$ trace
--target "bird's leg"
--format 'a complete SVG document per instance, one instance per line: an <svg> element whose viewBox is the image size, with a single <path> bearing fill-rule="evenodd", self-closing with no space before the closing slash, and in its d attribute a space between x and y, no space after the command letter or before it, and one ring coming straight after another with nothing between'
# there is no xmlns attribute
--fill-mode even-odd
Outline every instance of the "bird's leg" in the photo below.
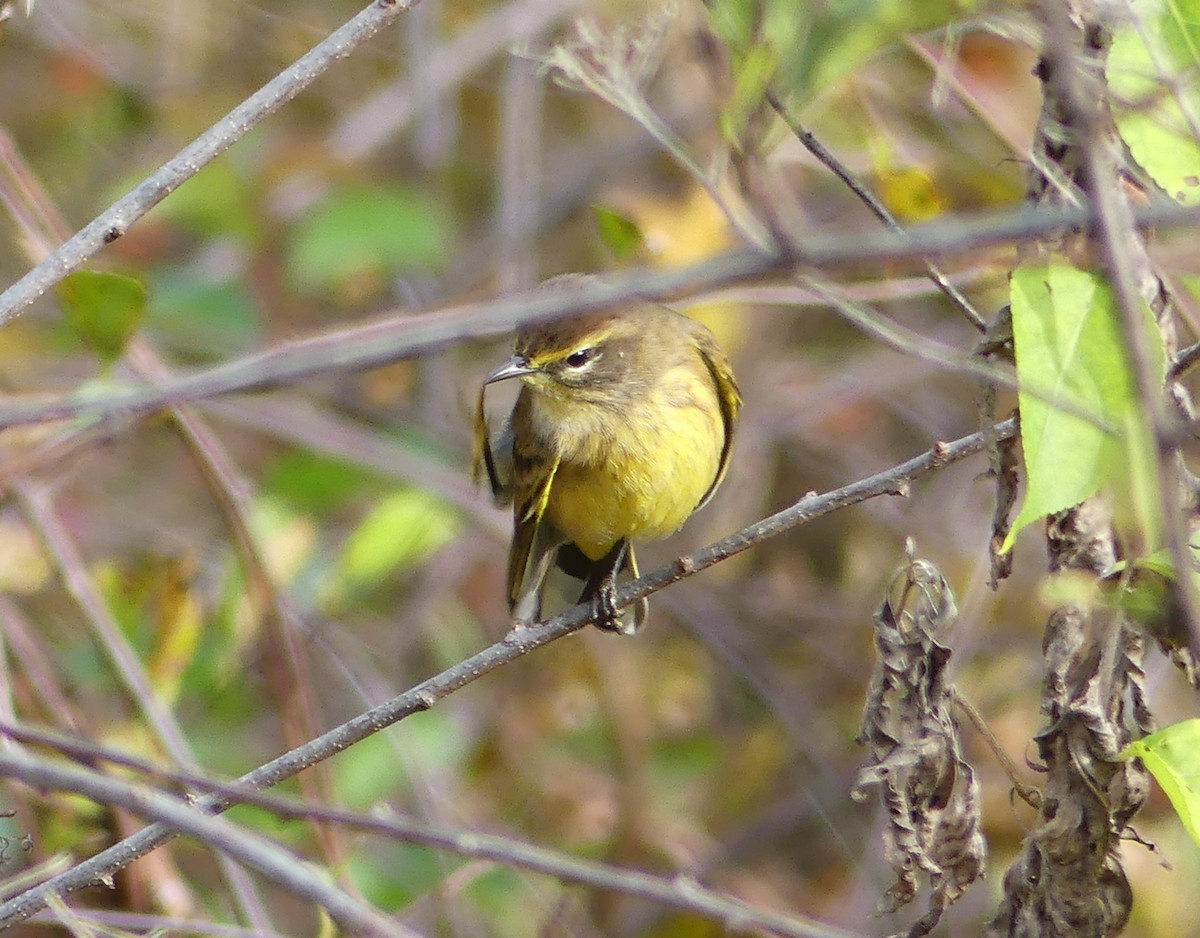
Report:
<svg viewBox="0 0 1200 938"><path fill-rule="evenodd" d="M617 607L617 596L616 575L625 563L628 542L622 538L596 566L584 589L583 597L593 597L595 613L595 624L601 629L622 633L628 631L621 620L620 612Z"/></svg>

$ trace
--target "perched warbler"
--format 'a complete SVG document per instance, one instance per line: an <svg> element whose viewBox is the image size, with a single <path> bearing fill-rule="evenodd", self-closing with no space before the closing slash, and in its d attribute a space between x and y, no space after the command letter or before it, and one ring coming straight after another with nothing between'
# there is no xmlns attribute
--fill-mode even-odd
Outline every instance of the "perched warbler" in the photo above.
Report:
<svg viewBox="0 0 1200 938"><path fill-rule="evenodd" d="M741 396L727 360L704 325L663 307L641 304L625 311L586 314L558 322L518 330L513 357L489 374L481 387L476 425L476 476L486 474L497 503L514 505L514 533L509 555L507 593L510 611L519 624L541 619L543 587L553 565L584 584L578 602L597 601L600 627L632 635L647 615L644 599L618 617L613 605L617 574L639 576L632 541L662 539L675 531L710 498L726 473ZM499 441L492 446L483 405L484 390L491 383L517 377L523 384ZM544 288L561 289L581 281L578 274L548 280Z"/></svg>

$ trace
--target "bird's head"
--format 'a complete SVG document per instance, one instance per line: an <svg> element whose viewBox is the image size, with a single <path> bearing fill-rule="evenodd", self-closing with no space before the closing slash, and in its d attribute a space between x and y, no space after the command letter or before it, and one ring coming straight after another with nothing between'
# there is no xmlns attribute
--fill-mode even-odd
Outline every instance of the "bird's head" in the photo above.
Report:
<svg viewBox="0 0 1200 938"><path fill-rule="evenodd" d="M518 332L513 356L487 376L485 384L518 376L533 390L551 397L615 403L646 385L638 376L639 363L646 360L644 345L645 334L635 311L622 314L586 314L566 320L524 328Z"/></svg>

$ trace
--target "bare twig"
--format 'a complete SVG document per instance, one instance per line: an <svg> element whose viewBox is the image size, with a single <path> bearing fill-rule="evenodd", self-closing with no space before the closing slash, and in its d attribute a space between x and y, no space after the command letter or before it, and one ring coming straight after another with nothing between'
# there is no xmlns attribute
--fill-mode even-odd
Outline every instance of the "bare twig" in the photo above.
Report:
<svg viewBox="0 0 1200 938"><path fill-rule="evenodd" d="M381 89L363 103L347 109L327 137L328 145L337 158L351 162L363 159L404 130L428 102L462 85L469 75L494 57L546 30L573 9L582 5L585 0L514 0L485 13L429 54L420 78L422 94L418 94L414 79L407 76Z"/></svg>
<svg viewBox="0 0 1200 938"><path fill-rule="evenodd" d="M574 35L535 57L542 69L563 87L593 94L637 122L708 195L743 242L765 251L774 250L769 234L752 214L740 210L726 198L718 183L694 158L684 142L647 101L642 89L660 65L661 49L672 14L665 8L649 15L639 27L617 27L606 33L592 19L582 18L575 22Z"/></svg>
<svg viewBox="0 0 1200 938"><path fill-rule="evenodd" d="M201 134L152 175L86 225L57 250L0 295L0 325L10 320L91 256L126 233L131 226L171 192L272 113L293 98L336 63L420 1L416 0L376 0Z"/></svg>
<svg viewBox="0 0 1200 938"><path fill-rule="evenodd" d="M76 546L55 512L50 494L43 487L27 480L20 480L11 486L26 515L29 524L37 533L57 568L64 584L84 615L98 644L109 658L120 680L172 759L186 770L198 770L198 764L178 722L158 698L146 672L94 583ZM271 924L265 908L251 881L237 864L222 856L220 860L223 872L240 907L255 927L270 929Z"/></svg>
<svg viewBox="0 0 1200 938"><path fill-rule="evenodd" d="M207 920L189 920L170 916L96 909L72 908L73 912L79 921L93 925L107 934L120 938L120 934L102 929L124 929L143 936L157 933L161 935L198 935L204 938L292 938L287 934L277 931L266 932ZM57 924L59 920L50 913L42 912L29 918L32 924Z"/></svg>
<svg viewBox="0 0 1200 938"><path fill-rule="evenodd" d="M1172 363L1168 376L1169 380L1176 380L1180 378L1193 368L1200 360L1200 341L1181 351Z"/></svg>
<svg viewBox="0 0 1200 938"><path fill-rule="evenodd" d="M305 668L306 660L296 646L297 636L303 631L295 610L273 581L249 522L248 489L220 440L192 408L177 405L170 408L173 421L204 474L232 532L255 592L268 600L276 633L271 646L282 650L288 669L288 687L276 693L282 698L280 710L290 717L283 721L289 747L319 732L310 690L312 683ZM71 236L64 219L38 177L13 142L0 141L0 164L14 180L13 190L3 194L25 236L23 240L35 263ZM158 386L172 374L145 337L135 337L129 344L125 359L132 372L152 386ZM253 926L263 929L270 925L263 907L239 869L229 867L240 892L239 898ZM336 843L326 843L335 864L340 851ZM86 441L88 434L75 433L75 442ZM329 786L328 780L320 777L313 784ZM0 192L8 188L0 183Z"/></svg>
<svg viewBox="0 0 1200 938"><path fill-rule="evenodd" d="M799 280L805 288L823 299L841 316L858 328L893 349L931 363L947 371L974 376L995 384L1017 390L1045 401L1065 412L1088 422L1107 433L1116 434L1121 431L1099 415L1044 388L1020 385L1014 372L973 355L968 355L920 334L882 316L863 304L850 302L829 285L810 277L804 277Z"/></svg>
<svg viewBox="0 0 1200 938"><path fill-rule="evenodd" d="M994 755L1009 778L1014 790L1021 799L1035 809L1041 806L1041 795L1038 789L1023 782L1020 778L1016 764L1000 744L983 716L970 700L963 695L956 687L951 687L951 694L955 703L968 718Z"/></svg>
<svg viewBox="0 0 1200 938"><path fill-rule="evenodd" d="M749 929L798 938L851 938L848 933L801 916L772 913L702 886L697 882L674 880L574 857L506 837L427 824L389 812L369 814L305 803L188 773L164 770L118 750L29 728L0 724L0 733L23 742L50 747L88 765L104 760L168 782L209 791L232 803L253 804L286 819L317 821L480 859L484 859L552 876L564 882L636 896Z"/></svg>
<svg viewBox="0 0 1200 938"><path fill-rule="evenodd" d="M54 512L50 494L42 487L31 482L22 481L12 487L30 526L36 532L57 569L65 587L84 614L98 643L108 656L131 699L137 704L172 759L187 768L193 765L190 749L178 724L157 697L145 671L96 587L73 541Z"/></svg>
<svg viewBox="0 0 1200 938"><path fill-rule="evenodd" d="M280 661L268 670L267 679L281 712L285 744L293 747L319 731L313 679L301 637L307 632L295 606L271 574L264 552L251 523L250 489L220 439L191 406L172 406L172 419L201 469L232 533L251 588L251 596L267 608L270 647ZM171 374L145 340L136 340L127 353L135 370L156 386L169 379ZM346 847L332 831L317 830L331 866L341 867ZM324 770L314 778L303 780L309 794L320 792L327 797L332 791L332 780Z"/></svg>
<svg viewBox="0 0 1200 938"><path fill-rule="evenodd" d="M298 895L319 904L337 921L353 933L390 938L416 938L415 933L338 889L289 852L258 836L249 834L237 825L159 792L129 784L94 772L60 766L8 753L0 753L0 777L21 781L37 789L68 791L82 795L99 804L121 806L139 816L190 835L226 855L257 869Z"/></svg>
<svg viewBox="0 0 1200 938"><path fill-rule="evenodd" d="M785 105L773 91L767 91L767 100L796 137L815 157L840 179L889 230L901 236L905 236L905 230L879 198L857 179L815 135L788 111ZM929 278L962 313L975 328L982 332L987 328L986 322L966 297L930 259L923 260Z"/></svg>
<svg viewBox="0 0 1200 938"><path fill-rule="evenodd" d="M73 417L139 413L172 404L238 391L275 386L319 374L364 369L434 351L454 342L510 330L518 324L558 318L576 312L611 307L633 299L668 300L758 279L779 269L784 261L771 254L737 249L690 268L668 271L638 270L596 280L571 293L547 292L517 295L483 303L453 307L415 319L409 315L345 329L278 346L273 350L172 379L159 389L129 389L72 398L9 403L0 407L0 429L16 425ZM836 262L917 256L936 250L963 250L972 245L996 243L1086 223L1092 217L1089 211L985 213L968 221L947 219L934 225L912 228L903 240L891 234L873 240L870 235L808 242L792 258L819 268ZM1181 224L1195 221L1196 210L1173 207L1143 209L1137 220Z"/></svg>
<svg viewBox="0 0 1200 938"><path fill-rule="evenodd" d="M429 709L436 702L487 673L588 624L595 613L589 606L579 605L535 627L511 632L503 639L415 687L242 776L238 783L258 789L271 787L413 713ZM884 494L906 494L910 482L936 469L984 450L990 439L1007 439L1016 432L1014 420L997 425L990 434L976 433L950 443L939 443L926 453L883 472L822 495L808 495L790 507L705 548L685 556L623 587L615 597L618 609L797 526L844 507ZM44 897L51 893L64 895L107 877L172 837L172 829L166 825L154 824L0 906L0 930L26 918L44 905ZM227 809L229 802L209 796L198 802L207 811Z"/></svg>
<svg viewBox="0 0 1200 938"><path fill-rule="evenodd" d="M106 648L126 686L141 705L169 751L182 766L192 766L192 754L168 709L160 707L135 656L116 627L101 597L97 595L71 541L55 517L49 495L29 481L18 481L14 488L29 512L37 515L35 522L52 556L56 558L66 584L89 619L101 645ZM69 237L69 228L41 181L12 141L0 148L0 159L12 185L3 185L4 199L24 233L23 244L35 263ZM219 499L225 494L225 502L236 498L223 465L219 465L220 445L198 418L185 407L174 407L171 411L182 433L209 472ZM239 907L250 924L259 929L270 929L271 923L264 904L243 869L222 855L219 860ZM169 372L146 341L136 338L130 344L129 357L132 370L152 383ZM89 440L90 433L74 433L51 443L60 449ZM46 457L46 451L33 455Z"/></svg>
<svg viewBox="0 0 1200 938"><path fill-rule="evenodd" d="M22 423L87 415L140 412L232 391L271 387L318 374L366 369L439 349L452 342L509 330L521 323L562 317L570 313L609 307L637 298L667 298L684 289L692 291L751 280L772 271L779 263L776 258L759 252L733 252L684 271L644 272L604 279L575 291L544 291L513 296L488 303L464 305L417 318L409 315L319 335L220 366L171 379L160 388L129 389L89 399L63 399L22 406L0 407L0 428Z"/></svg>
<svg viewBox="0 0 1200 938"><path fill-rule="evenodd" d="M309 400L282 392L272 395L213 400L200 403L201 408L220 422L248 428L276 439L305 447L311 451L350 462L384 475L400 479L437 495L472 517L472 523L503 539L511 537L511 518L508 512L495 510L491 500L472 484L463 472L448 472L448 460L423 452L420 448L385 438L359 423ZM0 485L3 479L3 471L0 467Z"/></svg>

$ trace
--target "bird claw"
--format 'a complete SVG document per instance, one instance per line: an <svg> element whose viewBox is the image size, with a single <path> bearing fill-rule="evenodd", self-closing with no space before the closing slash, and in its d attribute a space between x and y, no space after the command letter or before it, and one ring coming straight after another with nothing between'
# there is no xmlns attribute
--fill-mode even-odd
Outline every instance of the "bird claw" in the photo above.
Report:
<svg viewBox="0 0 1200 938"><path fill-rule="evenodd" d="M627 627L622 621L621 613L617 605L617 590L614 576L609 575L602 580L595 591L594 598L593 612L596 626L605 630L625 634L629 631Z"/></svg>

